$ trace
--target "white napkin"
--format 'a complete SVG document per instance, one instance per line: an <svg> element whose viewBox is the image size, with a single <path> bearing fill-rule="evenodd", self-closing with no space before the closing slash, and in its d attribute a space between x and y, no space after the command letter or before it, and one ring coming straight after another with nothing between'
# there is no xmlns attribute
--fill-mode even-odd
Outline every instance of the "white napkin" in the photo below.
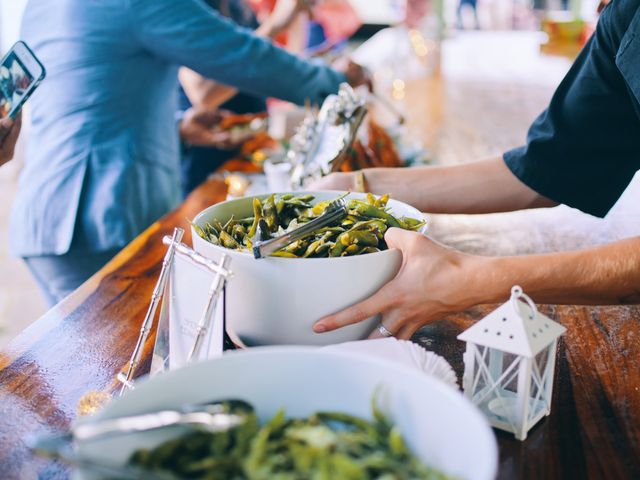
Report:
<svg viewBox="0 0 640 480"><path fill-rule="evenodd" d="M356 352L393 361L403 365L415 368L426 374L438 379L455 389L459 389L456 375L450 364L442 357L410 341L393 338L378 339L349 342L328 346L322 348L338 351Z"/></svg>

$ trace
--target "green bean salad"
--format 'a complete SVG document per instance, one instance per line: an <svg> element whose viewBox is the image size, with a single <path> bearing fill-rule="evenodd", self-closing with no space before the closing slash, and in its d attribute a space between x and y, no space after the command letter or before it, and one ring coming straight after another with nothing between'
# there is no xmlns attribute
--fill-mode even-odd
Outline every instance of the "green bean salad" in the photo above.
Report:
<svg viewBox="0 0 640 480"><path fill-rule="evenodd" d="M383 238L387 228L394 227L417 231L426 223L422 220L406 217L394 217L387 206L389 195L375 196L368 193L365 199L352 199L348 201L348 215L334 224L320 229L272 254L272 256L291 258L322 258L358 255L377 252L388 248ZM240 251L250 251L260 220L264 219L271 235L278 236L294 229L322 215L331 201L323 201L313 205L314 195L301 195L286 194L278 196L272 194L263 201L253 198L253 216L242 218L231 217L224 225L216 219L202 227L193 224L195 230L199 236L213 244Z"/></svg>
<svg viewBox="0 0 640 480"><path fill-rule="evenodd" d="M423 479L442 480L453 478L423 464L411 453L397 427L373 405L373 421L341 413L320 412L303 419L287 419L282 410L261 427L251 405L237 401L228 403L229 413L245 415L246 421L226 431L213 433L196 430L166 442L153 449L137 450L130 459L130 464L152 471L169 473L179 478L217 480L405 480Z"/></svg>

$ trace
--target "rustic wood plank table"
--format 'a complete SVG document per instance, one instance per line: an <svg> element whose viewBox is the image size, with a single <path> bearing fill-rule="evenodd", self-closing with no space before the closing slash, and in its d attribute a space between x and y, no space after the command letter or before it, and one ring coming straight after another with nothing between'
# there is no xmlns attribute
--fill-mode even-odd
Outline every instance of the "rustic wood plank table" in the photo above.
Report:
<svg viewBox="0 0 640 480"><path fill-rule="evenodd" d="M19 335L0 354L0 479L67 478L70 472L66 466L33 457L25 446L26 436L67 428L75 416L78 399L89 390L116 390L115 375L127 364L165 252L161 239L179 225L187 230L185 242L190 242L186 221L207 206L223 199L227 190L221 182L212 181L199 188L180 207L149 228L81 288ZM560 346L551 416L535 428L523 444L508 435L497 432L500 449L500 478L640 478L640 307L548 307L543 310L569 328ZM473 35L466 39L463 35L445 45L443 77L407 83L406 109L409 131L431 149L442 164L454 164L494 155L523 142L527 126L545 105L569 63L548 62L533 55L539 40L521 33ZM447 318L422 330L414 340L443 355L461 377L463 344L454 337L489 310L489 305ZM148 369L154 339L153 334L146 343L142 371ZM507 34L511 55L503 59L504 50L492 48L496 41L504 42Z"/></svg>
<svg viewBox="0 0 640 480"><path fill-rule="evenodd" d="M27 436L67 428L74 417L78 400L89 390L116 390L114 377L129 360L165 251L161 238L179 225L188 231L185 220L211 204L223 200L227 190L222 182L213 180L201 186L177 209L154 224L76 292L18 336L0 355L0 477L4 479L19 478L67 478L70 472L64 465L33 457L24 444ZM569 329L560 346L551 415L531 432L526 442L520 443L508 435L497 432L500 449L500 478L640 478L640 307L580 307L568 306L543 309ZM461 376L463 344L455 339L456 335L492 308L485 306L447 318L424 328L414 340L443 355ZM154 338L152 334L145 345L143 372L148 369ZM184 241L190 242L188 232Z"/></svg>

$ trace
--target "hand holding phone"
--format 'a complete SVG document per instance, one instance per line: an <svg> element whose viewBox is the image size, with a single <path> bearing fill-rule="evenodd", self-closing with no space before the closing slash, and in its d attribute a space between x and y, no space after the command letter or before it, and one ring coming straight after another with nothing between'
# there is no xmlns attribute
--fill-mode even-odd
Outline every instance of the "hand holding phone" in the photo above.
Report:
<svg viewBox="0 0 640 480"><path fill-rule="evenodd" d="M7 118L0 119L0 166L9 161L13 158L16 144L17 142L21 127L21 114L18 113L15 119Z"/></svg>
<svg viewBox="0 0 640 480"><path fill-rule="evenodd" d="M44 67L25 43L20 41L13 46L0 63L0 119L8 118L15 118L26 101L46 75Z"/></svg>

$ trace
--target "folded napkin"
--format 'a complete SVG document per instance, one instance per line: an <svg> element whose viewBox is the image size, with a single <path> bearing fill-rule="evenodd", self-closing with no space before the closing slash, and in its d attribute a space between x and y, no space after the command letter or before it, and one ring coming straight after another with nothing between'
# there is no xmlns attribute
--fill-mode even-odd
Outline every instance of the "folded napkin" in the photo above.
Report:
<svg viewBox="0 0 640 480"><path fill-rule="evenodd" d="M323 348L336 351L343 351L360 353L379 358L390 360L419 370L424 373L440 380L458 391L457 376L449 363L442 357L410 341L393 338L378 339L349 342L328 346Z"/></svg>

